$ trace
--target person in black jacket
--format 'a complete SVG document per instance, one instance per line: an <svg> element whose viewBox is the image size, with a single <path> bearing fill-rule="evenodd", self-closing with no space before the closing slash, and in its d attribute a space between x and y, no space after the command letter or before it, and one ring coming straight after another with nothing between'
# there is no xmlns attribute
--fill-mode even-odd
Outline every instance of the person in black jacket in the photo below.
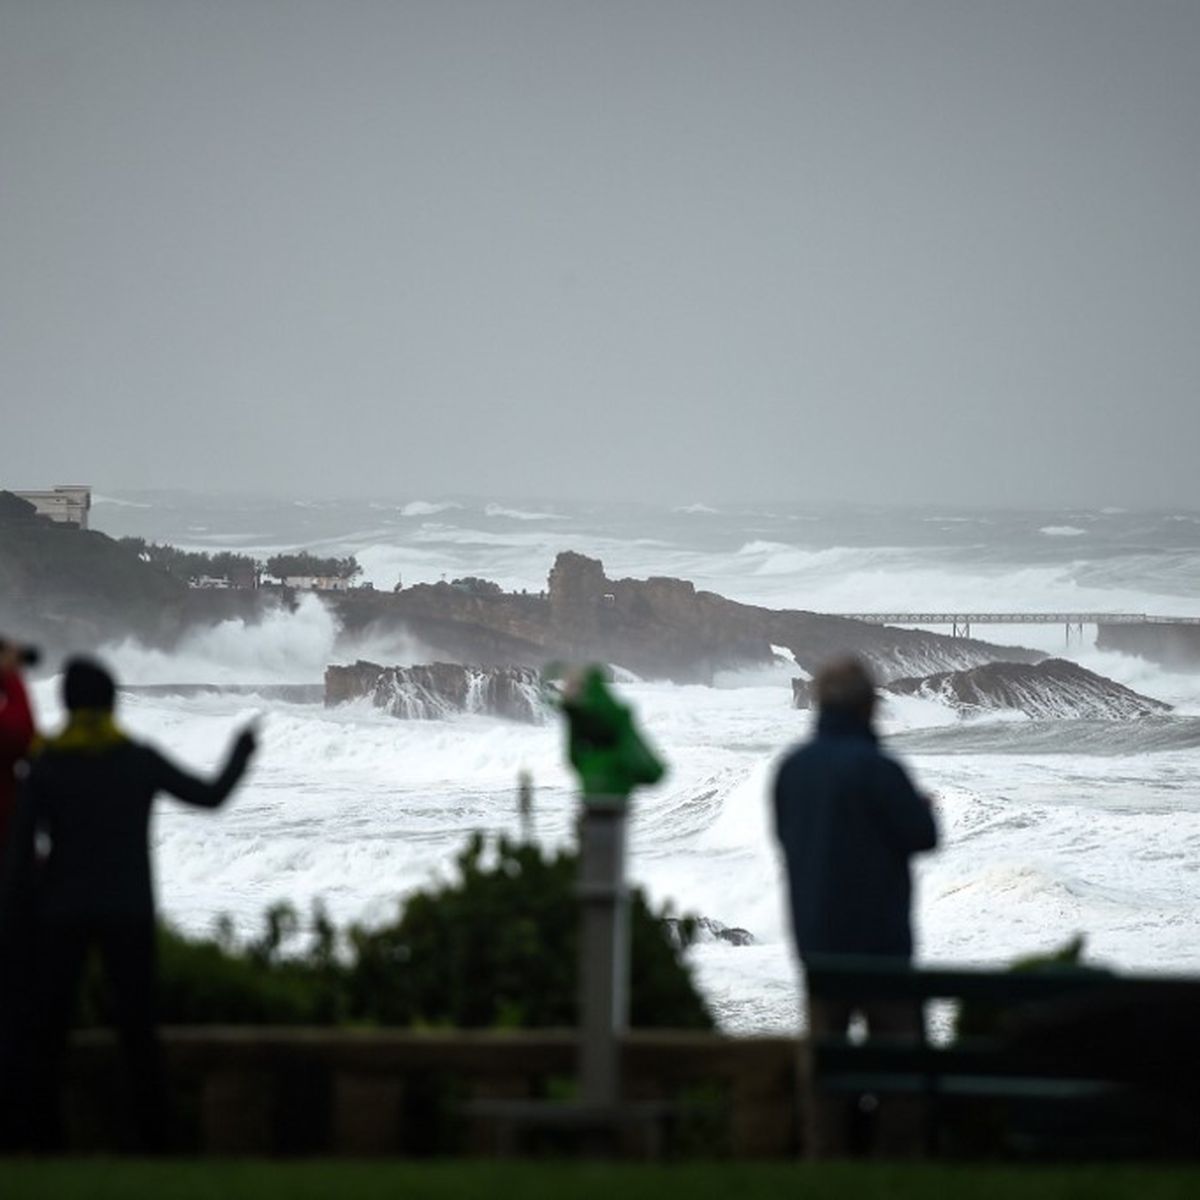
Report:
<svg viewBox="0 0 1200 1200"><path fill-rule="evenodd" d="M31 865L35 846L49 846L40 862L30 867L37 934L37 1013L34 1021L32 1098L36 1142L49 1150L62 1144L57 1095L59 1065L88 951L94 946L102 959L132 1088L135 1123L143 1148L152 1152L166 1147L165 1096L155 1022L156 915L148 839L152 801L162 791L194 806L215 808L223 803L240 780L255 750L255 736L249 727L237 736L220 773L210 782L185 772L152 748L129 739L113 721L115 686L112 678L98 663L78 657L67 664L62 688L69 719L61 735L47 741L31 762L21 809L21 833Z"/></svg>
<svg viewBox="0 0 1200 1200"><path fill-rule="evenodd" d="M873 680L865 665L853 657L829 663L815 678L815 694L820 709L815 737L790 753L781 763L774 784L775 826L786 864L794 938L802 964L814 956L882 957L907 964L912 956L910 859L917 853L935 848L939 837L930 805L914 788L904 769L881 750L872 725L877 699ZM828 1001L809 997L808 1020L810 1035L844 1034L857 1013L874 1034L914 1034L922 1017L911 1006L872 1001ZM841 1150L840 1119L813 1133L817 1153Z"/></svg>

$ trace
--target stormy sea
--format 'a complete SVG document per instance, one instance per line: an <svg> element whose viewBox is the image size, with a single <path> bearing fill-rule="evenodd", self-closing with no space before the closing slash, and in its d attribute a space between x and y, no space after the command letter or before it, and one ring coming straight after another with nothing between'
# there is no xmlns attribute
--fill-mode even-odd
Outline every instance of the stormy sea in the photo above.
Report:
<svg viewBox="0 0 1200 1200"><path fill-rule="evenodd" d="M134 535L193 549L231 549L263 556L289 548L356 557L376 589L478 575L511 590L541 591L556 552L571 549L602 559L609 577L671 575L739 601L816 611L1106 611L1200 617L1200 515L1180 512L833 509L693 503L674 508L421 497L371 502L132 493L96 497L91 523L112 536ZM253 626L232 620L194 634L170 656L130 640L102 647L124 684L160 686L123 697L125 726L195 767L213 767L233 729L260 713L263 749L243 790L217 815L161 803L153 832L162 908L180 927L201 930L226 913L248 934L272 901L323 898L336 918L369 920L390 915L403 894L451 871L454 857L470 830L516 831L516 782L523 769L534 778L536 836L554 844L570 836L574 799L557 721L526 725L471 713L436 721L404 721L359 701L326 709L319 689L326 666L362 657L391 665L427 662L423 648L405 640L335 649L338 628L319 599ZM989 627L975 635L1054 653L1173 706L1172 712L1112 721L1064 712L963 715L934 696L906 695L886 701L881 729L938 808L945 846L919 865L917 908L920 958L926 962L997 963L1086 934L1089 957L1125 968L1200 971L1200 676L1096 647L1093 626L1068 641L1063 625ZM795 665L782 656L775 667L720 676L713 687L644 682L623 674L620 688L670 767L664 783L637 796L631 832L631 874L656 899L752 933L753 945L702 941L689 953L721 1027L736 1032L789 1031L800 1017L767 797L777 756L806 733L811 717L790 704ZM34 698L47 723L58 717L54 679L39 681Z"/></svg>

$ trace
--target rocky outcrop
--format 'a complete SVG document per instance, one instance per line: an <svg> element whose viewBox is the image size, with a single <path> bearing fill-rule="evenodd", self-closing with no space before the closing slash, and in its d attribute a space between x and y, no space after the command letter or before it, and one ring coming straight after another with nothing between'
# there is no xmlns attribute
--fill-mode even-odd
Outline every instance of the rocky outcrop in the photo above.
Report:
<svg viewBox="0 0 1200 1200"><path fill-rule="evenodd" d="M349 636L377 628L383 631L402 629L438 654L461 661L539 666L552 659L605 661L647 678L686 683L711 683L717 671L769 665L778 661L772 645L789 650L800 668L812 671L833 654L855 652L870 661L882 679L961 668L999 660L1035 661L1043 656L1036 652L926 632L879 626L804 611L774 610L732 601L675 578L609 579L599 561L570 551L557 555L544 595L505 594L477 595L448 584L418 585L396 593L358 593L334 600Z"/></svg>
<svg viewBox="0 0 1200 1200"><path fill-rule="evenodd" d="M694 926L693 941L700 943L720 942L734 946L756 945L756 938L747 930L740 927L730 927L714 919L702 916L689 919ZM662 922L673 945L678 949L684 949L683 918L665 917Z"/></svg>
<svg viewBox="0 0 1200 1200"><path fill-rule="evenodd" d="M791 681L793 707L804 710L813 708L813 698L811 681L795 676Z"/></svg>
<svg viewBox="0 0 1200 1200"><path fill-rule="evenodd" d="M885 685L885 690L895 695L917 695L941 701L965 714L980 711L1019 710L1034 718L1123 719L1170 711L1169 705L1143 695L1067 660L1051 659L1037 664L1017 663L995 663L960 671L939 673L917 678L894 679Z"/></svg>
<svg viewBox="0 0 1200 1200"><path fill-rule="evenodd" d="M488 668L439 662L409 667L386 667L361 660L350 666L329 666L325 673L325 705L330 706L367 697L377 706L402 719L439 719L462 713L488 714L522 722L540 723L544 715L538 672L522 667Z"/></svg>

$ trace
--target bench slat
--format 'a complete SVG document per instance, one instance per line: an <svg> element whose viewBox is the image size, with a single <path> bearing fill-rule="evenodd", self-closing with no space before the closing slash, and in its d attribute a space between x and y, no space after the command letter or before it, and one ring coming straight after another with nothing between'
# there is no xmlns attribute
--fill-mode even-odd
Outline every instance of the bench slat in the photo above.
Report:
<svg viewBox="0 0 1200 1200"><path fill-rule="evenodd" d="M815 1069L822 1079L828 1075L847 1072L883 1074L912 1073L928 1076L973 1075L1000 1077L1061 1075L1087 1079L1117 1081L1121 1074L1103 1055L1081 1062L1078 1054L1055 1055L1047 1050L1036 1054L1023 1053L998 1040L975 1039L945 1047L925 1045L918 1042L903 1043L876 1041L862 1043L826 1038L815 1043L813 1051Z"/></svg>
<svg viewBox="0 0 1200 1200"><path fill-rule="evenodd" d="M923 1073L844 1071L821 1077L822 1090L840 1093L859 1093L937 1097L1015 1099L1059 1101L1074 1101L1103 1098L1119 1094L1127 1090L1121 1085L1103 1080L1030 1076L1001 1076L990 1074L973 1075L931 1076Z"/></svg>
<svg viewBox="0 0 1200 1200"><path fill-rule="evenodd" d="M1002 971L920 968L887 960L818 955L805 962L806 987L809 993L822 998L910 1000L956 999L989 1001L1002 1004L1058 998L1086 993L1114 1000L1127 999L1175 1003L1200 1003L1200 980L1188 977L1115 975L1090 969L1073 967L1052 967L1026 971Z"/></svg>

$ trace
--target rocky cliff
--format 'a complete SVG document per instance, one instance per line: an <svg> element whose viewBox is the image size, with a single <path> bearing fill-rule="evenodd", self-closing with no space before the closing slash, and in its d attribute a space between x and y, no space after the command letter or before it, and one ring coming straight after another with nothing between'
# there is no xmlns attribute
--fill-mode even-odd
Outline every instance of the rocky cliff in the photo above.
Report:
<svg viewBox="0 0 1200 1200"><path fill-rule="evenodd" d="M572 552L557 555L544 595L480 595L445 584L418 585L396 593L358 593L334 601L349 635L373 629L403 629L440 655L464 661L540 666L550 659L599 660L623 667L642 677L686 683L711 683L717 671L766 665L777 660L771 646L786 647L801 667L811 671L834 653L855 652L870 660L882 678L961 668L999 660L1034 661L1043 656L1032 651L918 631L879 626L801 611L768 609L732 601L676 578L609 579L600 561Z"/></svg>
<svg viewBox="0 0 1200 1200"><path fill-rule="evenodd" d="M894 679L886 684L885 690L895 695L917 695L943 702L964 713L1015 709L1035 718L1124 719L1171 711L1169 705L1143 695L1067 660L1051 659L1037 664L1002 662L959 671L932 674L924 677Z"/></svg>
<svg viewBox="0 0 1200 1200"><path fill-rule="evenodd" d="M537 723L544 719L538 672L524 667L486 668L438 662L410 667L386 667L361 660L349 666L328 666L325 675L325 705L330 706L367 697L377 706L402 719L439 719L461 713L477 713L503 717L511 720Z"/></svg>
<svg viewBox="0 0 1200 1200"><path fill-rule="evenodd" d="M281 599L255 591L197 591L144 560L131 550L100 532L57 523L36 515L32 506L9 493L0 492L0 634L41 644L50 658L74 651L93 650L104 642L134 636L146 644L169 647L189 628L233 617L255 621Z"/></svg>
<svg viewBox="0 0 1200 1200"><path fill-rule="evenodd" d="M99 641L143 628L149 641L168 638L177 624L186 598L186 587L147 564L103 534L53 522L34 514L32 507L3 492L6 501L0 508L0 632L45 645L51 653L93 647Z"/></svg>
<svg viewBox="0 0 1200 1200"><path fill-rule="evenodd" d="M445 584L421 584L393 593L362 589L327 598L343 629L341 646L350 656L363 633L404 634L419 641L431 658L494 667L520 666L539 669L550 659L607 661L644 678L710 684L716 673L777 662L772 646L785 647L809 672L834 653L853 651L872 661L881 678L927 674L1002 660L1033 661L1041 657L1033 652L931 633L883 627L801 611L780 611L734 602L676 578L609 579L600 560L565 551L556 558L544 593L527 595ZM0 633L41 642L52 655L132 636L147 644L168 648L189 629L231 618L253 623L277 606L293 604L291 595L251 590L193 590L105 535L49 523L15 498L0 507Z"/></svg>

